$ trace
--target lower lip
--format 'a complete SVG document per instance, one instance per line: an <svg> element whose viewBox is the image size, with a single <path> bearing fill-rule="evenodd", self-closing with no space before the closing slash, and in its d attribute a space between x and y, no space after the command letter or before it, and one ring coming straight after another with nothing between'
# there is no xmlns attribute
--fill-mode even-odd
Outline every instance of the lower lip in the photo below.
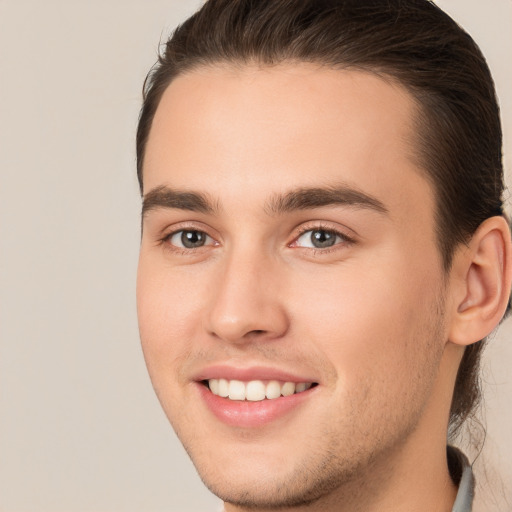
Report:
<svg viewBox="0 0 512 512"><path fill-rule="evenodd" d="M276 399L267 399L259 401L236 401L214 395L205 385L198 383L199 392L208 409L221 421L229 426L251 428L262 427L291 413L299 407L313 395L318 386L309 389L309 390L285 397L281 397Z"/></svg>

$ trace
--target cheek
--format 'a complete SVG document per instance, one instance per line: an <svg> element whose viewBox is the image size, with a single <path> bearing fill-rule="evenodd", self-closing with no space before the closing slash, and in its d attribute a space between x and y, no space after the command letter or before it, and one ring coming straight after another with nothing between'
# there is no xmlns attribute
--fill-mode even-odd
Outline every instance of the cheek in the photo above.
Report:
<svg viewBox="0 0 512 512"><path fill-rule="evenodd" d="M182 369L185 361L190 360L195 331L200 323L193 319L194 304L197 300L198 293L187 293L191 287L182 288L185 283L177 282L168 270L159 270L158 266L141 258L137 280L137 308L141 343L148 372L155 392L169 420L175 427L189 423L188 412L181 393L175 392L184 382ZM175 414L179 414L178 422Z"/></svg>
<svg viewBox="0 0 512 512"><path fill-rule="evenodd" d="M315 279L316 291L302 296L297 302L296 318L300 318L300 331L307 342L322 352L322 356L334 368L333 404L337 404L336 412L332 407L328 413L337 415L337 422L350 432L357 425L358 432L354 432L354 439L364 431L376 438L376 431L383 432L387 430L405 432L417 421L433 387L442 352L441 317L436 306L439 292L430 280L421 278L413 282L405 275L395 274L394 278L368 273L358 275L355 271L328 280Z"/></svg>
<svg viewBox="0 0 512 512"><path fill-rule="evenodd" d="M201 295L193 292L193 287L186 279L178 281L168 269L158 270L159 266L141 257L137 279L137 308L140 336L145 359L152 380L160 378L160 374L176 375L175 371L171 371L190 346L196 330L200 324L193 314L199 309L198 302Z"/></svg>
<svg viewBox="0 0 512 512"><path fill-rule="evenodd" d="M351 380L380 373L384 377L395 372L394 378L412 371L411 367L424 351L428 349L438 333L433 333L439 323L437 302L439 298L440 289L431 273L424 269L407 269L400 265L383 264L366 267L366 272L353 268L343 268L339 273L319 274L309 278L294 290L296 296L294 317L300 325L300 331L323 351L336 367L340 376Z"/></svg>

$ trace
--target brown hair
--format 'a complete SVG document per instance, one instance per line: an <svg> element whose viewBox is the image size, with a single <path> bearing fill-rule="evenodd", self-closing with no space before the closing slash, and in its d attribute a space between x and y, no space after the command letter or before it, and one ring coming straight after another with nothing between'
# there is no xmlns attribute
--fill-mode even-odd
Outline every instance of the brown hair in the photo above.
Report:
<svg viewBox="0 0 512 512"><path fill-rule="evenodd" d="M449 16L429 0L208 0L200 10L178 27L164 46L157 63L149 73L144 86L144 99L137 132L137 172L142 193L144 153L153 118L163 93L175 76L198 67L226 63L241 64L254 62L265 65L274 65L286 61L312 62L334 68L366 70L396 80L408 89L418 103L417 128L417 156L436 193L436 222L438 243L445 270L450 268L455 246L467 241L486 218L502 214L503 177L501 148L502 137L498 106L492 78L484 57L475 43ZM466 348L458 373L450 415L451 431L455 433L479 402L479 361L484 340Z"/></svg>

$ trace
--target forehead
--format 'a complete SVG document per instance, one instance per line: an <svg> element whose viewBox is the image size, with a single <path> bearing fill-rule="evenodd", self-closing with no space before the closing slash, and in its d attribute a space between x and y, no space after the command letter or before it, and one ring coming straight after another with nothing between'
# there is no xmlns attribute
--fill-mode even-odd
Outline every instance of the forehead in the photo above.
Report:
<svg viewBox="0 0 512 512"><path fill-rule="evenodd" d="M414 162L414 121L417 110L415 101L405 88L392 81L364 71L337 70L301 63L269 67L247 66L226 66L204 67L177 77L166 90L155 115L147 146L144 164L144 191L167 184L180 188L208 190L213 196L238 197L245 192L253 197L268 195L270 182L275 189L284 190L291 185L305 187L329 185L335 182L342 182L376 196L387 197L387 201L403 203L412 197L416 202L421 195L431 207L431 189Z"/></svg>

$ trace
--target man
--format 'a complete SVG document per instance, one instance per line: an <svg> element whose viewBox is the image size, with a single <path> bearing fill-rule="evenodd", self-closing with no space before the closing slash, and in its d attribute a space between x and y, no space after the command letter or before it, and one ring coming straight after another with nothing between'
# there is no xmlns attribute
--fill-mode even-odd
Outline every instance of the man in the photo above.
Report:
<svg viewBox="0 0 512 512"><path fill-rule="evenodd" d="M225 502L225 511L468 511L472 508L473 478L466 457L447 445L447 432L454 433L471 413L478 399L478 360L483 341L505 315L512 277L511 240L502 208L501 128L492 81L485 60L472 40L445 14L427 0L210 0L174 33L147 81L137 137L138 171L143 199L143 230L138 281L138 307L141 338L149 373L161 404L206 485Z"/></svg>

